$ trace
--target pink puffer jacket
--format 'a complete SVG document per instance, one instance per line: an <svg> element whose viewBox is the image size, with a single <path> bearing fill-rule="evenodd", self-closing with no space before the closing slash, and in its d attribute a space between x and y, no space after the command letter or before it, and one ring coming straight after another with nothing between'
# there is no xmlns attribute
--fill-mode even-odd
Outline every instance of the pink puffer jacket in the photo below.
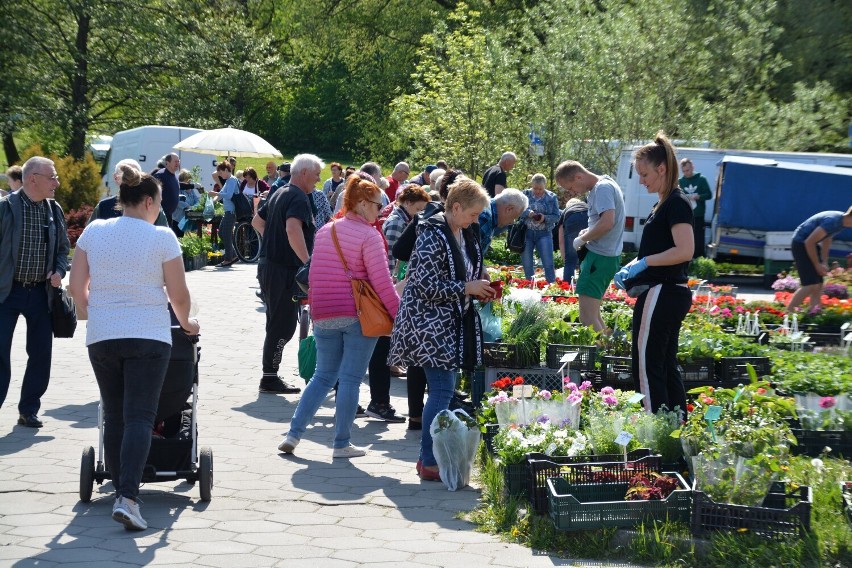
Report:
<svg viewBox="0 0 852 568"><path fill-rule="evenodd" d="M382 235L361 216L350 212L342 219L325 225L317 231L311 262L309 277L309 295L312 320L319 320L340 317L357 317L350 281L345 272L332 238L331 227L335 225L338 240L353 278L368 280L387 309L392 319L396 317L400 300L391 279Z"/></svg>

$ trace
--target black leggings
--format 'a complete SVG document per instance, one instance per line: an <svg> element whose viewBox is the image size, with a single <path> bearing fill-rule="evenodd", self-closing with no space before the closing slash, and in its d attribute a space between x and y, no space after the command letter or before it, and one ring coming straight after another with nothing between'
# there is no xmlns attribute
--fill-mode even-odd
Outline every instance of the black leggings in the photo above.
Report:
<svg viewBox="0 0 852 568"><path fill-rule="evenodd" d="M406 380L408 397L409 417L418 418L422 417L424 406L424 398L427 384L425 372L422 367L412 366L408 366Z"/></svg>
<svg viewBox="0 0 852 568"><path fill-rule="evenodd" d="M270 262L265 262L258 265L258 278L266 303L266 335L264 341L262 362L264 377L277 376L284 348L294 334L298 323L298 302L294 300L295 274L299 268L292 268Z"/></svg>
<svg viewBox="0 0 852 568"><path fill-rule="evenodd" d="M632 327L632 370L636 390L646 395L643 402L646 409L655 412L664 404L670 411L677 407L685 413L686 405L685 391L677 360L678 338L681 325L692 304L692 294L687 287L674 284L657 284L639 296L634 308Z"/></svg>
<svg viewBox="0 0 852 568"><path fill-rule="evenodd" d="M387 362L390 346L390 337L383 336L379 337L369 363L369 383L371 399L371 403L376 404L390 404L390 369Z"/></svg>

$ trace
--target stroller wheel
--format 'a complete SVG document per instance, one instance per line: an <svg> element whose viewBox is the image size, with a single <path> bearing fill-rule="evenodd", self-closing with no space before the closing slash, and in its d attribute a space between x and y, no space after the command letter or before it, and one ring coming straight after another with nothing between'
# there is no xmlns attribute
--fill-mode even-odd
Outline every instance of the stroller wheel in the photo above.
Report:
<svg viewBox="0 0 852 568"><path fill-rule="evenodd" d="M198 479L199 483L200 499L205 502L211 501L211 494L213 482L213 455L211 447L202 447L200 453L198 471Z"/></svg>
<svg viewBox="0 0 852 568"><path fill-rule="evenodd" d="M95 467L95 451L93 447L89 446L83 450L81 461L79 494L81 502L87 503L91 501L94 483Z"/></svg>

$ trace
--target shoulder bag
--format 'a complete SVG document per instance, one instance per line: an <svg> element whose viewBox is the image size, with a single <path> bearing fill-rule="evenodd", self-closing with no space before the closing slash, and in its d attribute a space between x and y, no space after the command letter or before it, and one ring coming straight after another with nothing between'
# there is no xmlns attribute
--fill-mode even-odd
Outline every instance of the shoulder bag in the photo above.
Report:
<svg viewBox="0 0 852 568"><path fill-rule="evenodd" d="M76 307L73 299L63 287L53 287L48 281L47 285L50 286L53 297L51 317L53 334L55 338L69 338L73 337L77 324L77 318ZM56 272L56 265L58 258L58 250L59 230L63 227L58 218L59 210L51 203L51 207L55 220L55 225L57 233L55 241L54 254L54 266L53 271Z"/></svg>
<svg viewBox="0 0 852 568"><path fill-rule="evenodd" d="M248 197L243 192L243 188L241 188L230 197L235 207L235 216L238 221L249 219L253 216L253 207Z"/></svg>
<svg viewBox="0 0 852 568"><path fill-rule="evenodd" d="M336 233L336 220L332 225L331 231L333 240L344 269L351 283L356 310L362 329L362 335L370 337L390 336L393 326L393 321L384 305L368 281L353 278L342 252Z"/></svg>
<svg viewBox="0 0 852 568"><path fill-rule="evenodd" d="M521 221L516 221L508 230L506 239L507 247L510 251L519 253L524 251L526 240L527 227L525 222Z"/></svg>

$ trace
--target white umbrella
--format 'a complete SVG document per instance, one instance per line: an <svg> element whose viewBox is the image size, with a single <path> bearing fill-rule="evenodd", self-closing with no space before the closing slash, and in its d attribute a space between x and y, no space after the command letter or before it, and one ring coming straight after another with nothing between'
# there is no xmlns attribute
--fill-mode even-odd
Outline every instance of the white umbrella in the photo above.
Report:
<svg viewBox="0 0 852 568"><path fill-rule="evenodd" d="M172 149L204 154L223 155L237 157L268 158L283 157L279 151L260 136L243 130L231 128L223 128L199 132L187 138L175 145Z"/></svg>

